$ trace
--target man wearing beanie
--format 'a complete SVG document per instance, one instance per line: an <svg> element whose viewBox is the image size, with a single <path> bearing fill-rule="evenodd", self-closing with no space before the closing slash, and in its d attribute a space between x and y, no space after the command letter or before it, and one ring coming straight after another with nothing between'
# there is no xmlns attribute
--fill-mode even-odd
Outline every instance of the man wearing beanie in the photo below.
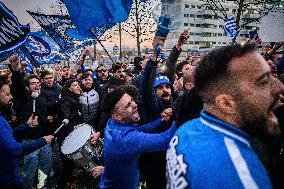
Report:
<svg viewBox="0 0 284 189"><path fill-rule="evenodd" d="M167 131L160 133L155 133L155 131L171 118L172 112L170 108L165 110L161 115L161 118L144 125L134 124L140 120L140 118L136 103L128 90L124 88L120 88L110 92L104 98L101 105L102 111L109 112L111 116L105 129L104 138L104 154L103 158L105 169L100 181L100 188L112 188L123 189L128 188L134 189L138 188L139 182L138 160L141 153L165 150L167 147L170 139L173 135L176 129L176 125L172 125Z"/></svg>
<svg viewBox="0 0 284 189"><path fill-rule="evenodd" d="M141 89L141 97L143 113L143 119L148 122L157 119L161 113L167 108L171 107L174 90L173 89L172 84L174 81L174 75L175 65L179 55L181 51L181 45L190 37L186 31L181 34L181 35L176 46L172 50L165 64L162 66L166 67L162 76L158 71L158 62L156 61L157 53L157 46L165 44L165 35L160 34L156 36L153 42L153 51L154 49L153 59L148 61L145 67L142 78ZM166 188L166 177L165 173L166 161L166 151L158 151L160 152L148 153L142 155L139 161L139 167L143 175L143 177L146 181L147 189L161 189ZM167 129L169 125L165 124L160 128L159 133Z"/></svg>

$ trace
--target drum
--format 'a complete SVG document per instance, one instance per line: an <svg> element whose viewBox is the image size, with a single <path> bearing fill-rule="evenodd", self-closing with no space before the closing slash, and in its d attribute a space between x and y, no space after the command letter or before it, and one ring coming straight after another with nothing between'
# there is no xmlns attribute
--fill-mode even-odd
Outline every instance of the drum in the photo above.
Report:
<svg viewBox="0 0 284 189"><path fill-rule="evenodd" d="M94 131L92 127L90 125L86 124L82 124L82 125L73 130L65 139L62 144L61 148L61 152L65 155L70 159L74 161L76 165L83 168L88 171L90 171L96 166L100 165L103 151L103 142L100 138L95 144L91 144L89 140L90 136Z"/></svg>

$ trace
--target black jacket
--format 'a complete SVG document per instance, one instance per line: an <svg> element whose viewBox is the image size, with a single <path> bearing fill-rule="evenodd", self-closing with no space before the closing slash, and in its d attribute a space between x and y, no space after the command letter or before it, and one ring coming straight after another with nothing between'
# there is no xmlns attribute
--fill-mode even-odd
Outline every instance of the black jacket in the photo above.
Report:
<svg viewBox="0 0 284 189"><path fill-rule="evenodd" d="M69 133L73 131L74 127L75 126L79 124L83 123L82 117L80 112L79 95L76 94L67 88L63 88L62 90L60 102L60 115L61 121L64 119L68 119L69 121L70 122L66 126L61 129L59 134L59 138L64 139Z"/></svg>
<svg viewBox="0 0 284 189"><path fill-rule="evenodd" d="M32 114L33 103L33 99L30 94L28 90L26 90L24 82L24 78L23 75L18 72L13 71L11 80L12 80L11 90L13 98L14 105L17 116L17 118L21 124L22 123L27 122L27 121L30 117ZM42 137L51 133L53 128L50 127L47 122L47 115L46 102L40 93L40 95L34 100L36 101L35 106L35 116L38 116L38 126L34 128L32 128L32 134L22 134L24 135L20 138L27 139L36 139L40 137Z"/></svg>
<svg viewBox="0 0 284 189"><path fill-rule="evenodd" d="M41 89L41 94L43 98L44 98L46 102L47 112L48 115L52 115L56 121L57 119L58 121L59 103L59 95L61 94L62 88L59 84L55 83L50 87L49 87L44 84L42 84Z"/></svg>

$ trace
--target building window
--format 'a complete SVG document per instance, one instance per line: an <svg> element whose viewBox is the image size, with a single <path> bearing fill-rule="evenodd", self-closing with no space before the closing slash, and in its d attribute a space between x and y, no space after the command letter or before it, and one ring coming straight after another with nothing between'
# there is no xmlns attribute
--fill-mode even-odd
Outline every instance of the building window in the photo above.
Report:
<svg viewBox="0 0 284 189"><path fill-rule="evenodd" d="M216 44L216 42L212 42L212 44Z"/></svg>
<svg viewBox="0 0 284 189"><path fill-rule="evenodd" d="M189 14L184 14L184 17L189 17Z"/></svg>
<svg viewBox="0 0 284 189"><path fill-rule="evenodd" d="M197 15L197 18L202 18L202 15Z"/></svg>
<svg viewBox="0 0 284 189"><path fill-rule="evenodd" d="M184 26L188 26L188 23L184 23Z"/></svg>
<svg viewBox="0 0 284 189"><path fill-rule="evenodd" d="M195 8L195 5L191 5L191 8Z"/></svg>
<svg viewBox="0 0 284 189"><path fill-rule="evenodd" d="M217 33L213 33L213 37L216 37L217 35Z"/></svg>
<svg viewBox="0 0 284 189"><path fill-rule="evenodd" d="M223 42L223 44L226 44L226 42Z"/></svg>
<svg viewBox="0 0 284 189"><path fill-rule="evenodd" d="M195 41L195 44L199 44L200 42L199 41Z"/></svg>
<svg viewBox="0 0 284 189"><path fill-rule="evenodd" d="M187 4L185 4L185 8L189 8L189 5Z"/></svg>
<svg viewBox="0 0 284 189"><path fill-rule="evenodd" d="M194 14L190 14L190 17L194 18L196 16Z"/></svg>
<svg viewBox="0 0 284 189"><path fill-rule="evenodd" d="M219 25L219 28L223 28L223 25Z"/></svg>
<svg viewBox="0 0 284 189"><path fill-rule="evenodd" d="M194 27L194 24L190 23L190 26Z"/></svg>
<svg viewBox="0 0 284 189"><path fill-rule="evenodd" d="M208 32L204 33L203 32L204 37L211 37L212 33L206 33Z"/></svg>
<svg viewBox="0 0 284 189"><path fill-rule="evenodd" d="M222 33L218 33L218 36L223 36Z"/></svg>
<svg viewBox="0 0 284 189"><path fill-rule="evenodd" d="M200 8L201 10L201 6L197 6L199 10Z"/></svg>
<svg viewBox="0 0 284 189"><path fill-rule="evenodd" d="M194 26L199 27L200 27L200 24L197 24Z"/></svg>
<svg viewBox="0 0 284 189"><path fill-rule="evenodd" d="M193 41L188 41L188 44L193 44Z"/></svg>

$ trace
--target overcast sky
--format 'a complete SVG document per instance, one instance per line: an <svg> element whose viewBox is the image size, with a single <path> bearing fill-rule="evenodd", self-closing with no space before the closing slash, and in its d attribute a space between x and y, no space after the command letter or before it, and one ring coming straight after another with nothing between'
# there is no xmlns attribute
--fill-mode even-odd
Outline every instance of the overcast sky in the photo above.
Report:
<svg viewBox="0 0 284 189"><path fill-rule="evenodd" d="M41 10L46 14L51 13L51 8L52 4L56 4L57 1L55 0L2 0L2 1L16 16L21 24L26 24L30 23L31 25L31 30L33 31L37 29L38 25L34 19L26 12L26 10L35 11L40 9Z"/></svg>

